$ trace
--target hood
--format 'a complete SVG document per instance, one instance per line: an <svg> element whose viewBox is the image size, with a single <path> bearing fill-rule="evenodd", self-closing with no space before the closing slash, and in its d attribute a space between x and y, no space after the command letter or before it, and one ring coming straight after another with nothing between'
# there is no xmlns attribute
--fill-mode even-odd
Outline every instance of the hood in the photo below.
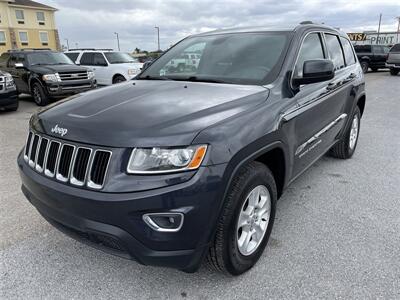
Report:
<svg viewBox="0 0 400 300"><path fill-rule="evenodd" d="M31 70L37 73L44 74L50 74L58 72L74 72L85 71L88 69L87 68L71 64L67 65L34 65L30 67Z"/></svg>
<svg viewBox="0 0 400 300"><path fill-rule="evenodd" d="M31 119L31 124L36 130L61 139L61 133L65 133L62 138L68 140L90 144L114 147L141 147L189 145L198 133L205 128L245 111L265 101L269 94L268 89L261 86L235 85L193 82L136 80L88 92L84 94L72 97L39 113ZM60 128L68 131L59 130Z"/></svg>

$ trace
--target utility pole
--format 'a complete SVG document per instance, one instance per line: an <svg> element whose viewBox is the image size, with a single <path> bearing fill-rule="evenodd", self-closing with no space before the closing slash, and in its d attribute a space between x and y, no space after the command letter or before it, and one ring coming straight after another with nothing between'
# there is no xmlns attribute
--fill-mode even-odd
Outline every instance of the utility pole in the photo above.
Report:
<svg viewBox="0 0 400 300"><path fill-rule="evenodd" d="M120 47L119 34L116 32L113 33L116 35L118 47L118 51L120 51Z"/></svg>
<svg viewBox="0 0 400 300"><path fill-rule="evenodd" d="M67 50L69 50L69 40L66 38L65 40L67 44Z"/></svg>
<svg viewBox="0 0 400 300"><path fill-rule="evenodd" d="M381 25L382 13L380 13L379 22L378 28L377 39L376 44L380 43L379 42L380 30Z"/></svg>
<svg viewBox="0 0 400 300"><path fill-rule="evenodd" d="M159 31L160 31L158 26L155 26L155 29L157 29L157 33L158 47L158 51L161 51L160 46L160 38Z"/></svg>
<svg viewBox="0 0 400 300"><path fill-rule="evenodd" d="M400 42L399 41L400 26L400 16L396 17L396 18L398 21L397 33L396 38L396 43Z"/></svg>

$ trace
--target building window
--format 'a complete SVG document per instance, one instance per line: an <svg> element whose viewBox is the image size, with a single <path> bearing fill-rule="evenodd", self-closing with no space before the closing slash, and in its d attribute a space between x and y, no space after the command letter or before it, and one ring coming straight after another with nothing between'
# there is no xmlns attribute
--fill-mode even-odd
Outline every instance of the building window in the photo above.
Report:
<svg viewBox="0 0 400 300"><path fill-rule="evenodd" d="M43 32L39 32L39 35L41 43L44 46L48 46L48 32L42 31Z"/></svg>
<svg viewBox="0 0 400 300"><path fill-rule="evenodd" d="M16 18L18 22L18 24L22 24L26 23L24 21L24 11L22 10L15 10Z"/></svg>
<svg viewBox="0 0 400 300"><path fill-rule="evenodd" d="M5 31L0 31L0 46L5 46L6 44L6 36Z"/></svg>
<svg viewBox="0 0 400 300"><path fill-rule="evenodd" d="M44 12L39 11L37 12L36 13L37 20L39 24L40 25L45 25L45 16Z"/></svg>
<svg viewBox="0 0 400 300"><path fill-rule="evenodd" d="M29 42L28 39L28 33L24 31L20 31L19 34L19 38L22 46L27 46Z"/></svg>

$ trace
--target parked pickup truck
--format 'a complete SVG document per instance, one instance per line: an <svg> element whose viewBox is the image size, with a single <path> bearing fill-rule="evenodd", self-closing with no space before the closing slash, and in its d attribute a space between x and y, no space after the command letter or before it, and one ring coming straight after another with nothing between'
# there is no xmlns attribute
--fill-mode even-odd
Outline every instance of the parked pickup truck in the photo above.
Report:
<svg viewBox="0 0 400 300"><path fill-rule="evenodd" d="M355 45L354 47L359 61L365 74L369 68L374 72L378 71L379 69L386 68L385 64L387 59L390 47L383 45Z"/></svg>
<svg viewBox="0 0 400 300"><path fill-rule="evenodd" d="M3 53L0 57L0 69L6 71L12 75L16 85L18 94L24 93L32 95L37 105L42 106L49 104L52 99L61 98L96 88L96 81L94 77L94 73L83 67L77 66L66 56L62 53L49 50L13 50Z"/></svg>
<svg viewBox="0 0 400 300"><path fill-rule="evenodd" d="M18 156L18 165L22 181L22 190L26 197L51 224L75 238L117 255L137 261L142 264L172 267L188 272L195 272L203 261L221 272L238 275L250 269L258 260L266 247L275 219L277 201L287 187L319 158L327 153L337 158L350 159L355 153L365 106L364 76L347 35L330 27L306 22L294 27L277 29L259 27L216 31L190 36L171 48L140 74L135 80L86 93L32 115L26 145ZM189 49L201 50L200 61L197 70L165 73L165 66Z"/></svg>
<svg viewBox="0 0 400 300"><path fill-rule="evenodd" d="M391 75L397 75L400 71L400 42L399 44L395 44L390 50L386 64L386 67L390 68L390 71Z"/></svg>

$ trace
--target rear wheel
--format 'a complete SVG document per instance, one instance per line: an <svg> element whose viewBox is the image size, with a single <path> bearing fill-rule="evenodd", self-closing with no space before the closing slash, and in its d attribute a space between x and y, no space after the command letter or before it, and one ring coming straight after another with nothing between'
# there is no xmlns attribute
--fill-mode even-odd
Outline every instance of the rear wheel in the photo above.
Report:
<svg viewBox="0 0 400 300"><path fill-rule="evenodd" d="M120 83L126 81L125 77L124 77L121 75L116 75L113 79L112 83L115 84Z"/></svg>
<svg viewBox="0 0 400 300"><path fill-rule="evenodd" d="M217 270L232 275L239 275L250 269L258 260L262 254L267 243L273 226L275 214L275 210L277 198L277 191L274 178L270 170L264 165L258 162L252 162L242 168L234 179L227 194L221 216L217 225L217 229L215 237L211 244L207 258L208 265Z"/></svg>
<svg viewBox="0 0 400 300"><path fill-rule="evenodd" d="M368 72L369 64L367 61L364 61L360 62L360 63L363 73L367 73Z"/></svg>
<svg viewBox="0 0 400 300"><path fill-rule="evenodd" d="M352 116L352 120L350 125L345 134L339 142L330 150L330 154L334 157L338 158L345 159L351 158L355 151L357 144L359 135L361 114L358 106L356 106L355 110Z"/></svg>
<svg viewBox="0 0 400 300"><path fill-rule="evenodd" d="M394 76L398 75L398 74L400 71L400 69L392 68L390 68L390 74Z"/></svg>
<svg viewBox="0 0 400 300"><path fill-rule="evenodd" d="M37 82L35 82L32 87L32 95L35 102L38 106L44 106L49 104L49 98L45 93L41 85Z"/></svg>

